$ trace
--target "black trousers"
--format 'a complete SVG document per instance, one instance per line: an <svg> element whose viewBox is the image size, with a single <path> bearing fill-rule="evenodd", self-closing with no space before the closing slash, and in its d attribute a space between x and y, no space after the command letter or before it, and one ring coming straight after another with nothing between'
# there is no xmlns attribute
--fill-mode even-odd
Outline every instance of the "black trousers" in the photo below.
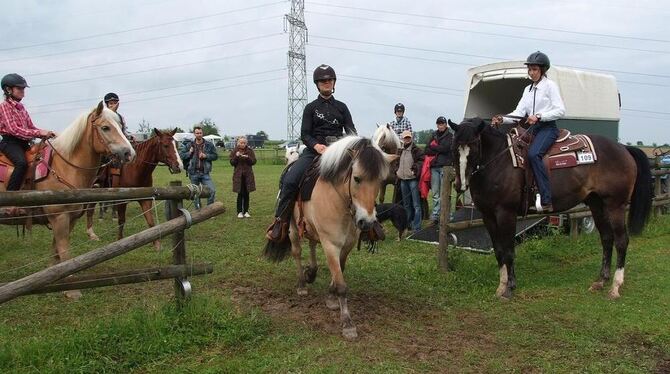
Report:
<svg viewBox="0 0 670 374"><path fill-rule="evenodd" d="M279 200L275 214L275 217L290 216L291 212L291 204L294 200L298 191L299 184L304 174L311 164L317 155L315 152L308 148L303 151L298 160L293 163L282 179Z"/></svg>
<svg viewBox="0 0 670 374"><path fill-rule="evenodd" d="M25 151L29 149L30 146L29 141L7 135L3 135L3 138L0 142L0 151L8 157L12 162L14 166L14 170L10 177L8 182L7 191L18 191L21 187L26 173L28 169L28 164L25 155Z"/></svg>
<svg viewBox="0 0 670 374"><path fill-rule="evenodd" d="M238 194L237 199L237 213L245 213L249 211L249 197L250 195L246 183L246 178L242 175L241 182L241 188Z"/></svg>

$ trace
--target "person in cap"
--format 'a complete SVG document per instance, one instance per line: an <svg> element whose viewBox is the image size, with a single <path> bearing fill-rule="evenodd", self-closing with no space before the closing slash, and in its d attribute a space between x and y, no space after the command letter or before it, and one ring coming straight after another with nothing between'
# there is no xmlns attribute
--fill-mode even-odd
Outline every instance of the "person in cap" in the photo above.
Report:
<svg viewBox="0 0 670 374"><path fill-rule="evenodd" d="M411 130L406 130L401 133L402 146L398 151L399 157L399 167L396 174L400 182L402 196L402 200L408 219L408 225L412 231L420 230L421 226L422 213L418 185L418 179L422 166L424 155L420 148L414 142Z"/></svg>
<svg viewBox="0 0 670 374"><path fill-rule="evenodd" d="M333 95L337 78L334 70L330 65L322 64L313 71L313 81L319 93L316 99L305 106L302 117L301 140L307 147L282 178L279 199L275 213L275 220L267 230L266 236L269 241L276 243L284 242L286 238L294 201L303 175L306 170L312 163L316 156L324 153L330 143L344 136L357 134L350 112L346 104L335 99Z"/></svg>
<svg viewBox="0 0 670 374"><path fill-rule="evenodd" d="M405 106L401 103L397 103L394 107L395 119L389 123L392 128L396 133L399 137L404 131L408 130L412 133L412 128L411 121L404 115L405 111Z"/></svg>
<svg viewBox="0 0 670 374"><path fill-rule="evenodd" d="M433 204L431 216L431 221L438 224L440 213L440 201L443 173L443 167L452 165L453 161L451 149L452 146L453 136L450 132L447 123L447 119L443 116L439 116L436 120L436 130L429 139L425 148L425 155L433 157L430 166L430 173L431 177L430 181Z"/></svg>
<svg viewBox="0 0 670 374"><path fill-rule="evenodd" d="M0 151L12 161L14 168L7 185L7 191L13 191L20 190L26 173L28 169L28 165L24 152L30 148L30 142L35 138L49 139L55 136L54 132L37 128L33 123L27 111L21 102L25 95L25 88L29 87L25 79L16 73L4 75L0 83L5 99L0 105L0 134L3 138L0 142Z"/></svg>
<svg viewBox="0 0 670 374"><path fill-rule="evenodd" d="M128 133L126 124L124 118L118 111L120 103L119 96L115 93L111 92L104 95L104 102L107 107L119 115L120 119L120 122L122 126L122 131L126 138L132 142L135 140L133 136Z"/></svg>
<svg viewBox="0 0 670 374"><path fill-rule="evenodd" d="M546 77L546 73L550 67L550 61L547 55L538 51L529 55L525 63L528 69L528 75L533 83L525 87L521 98L515 110L507 115L497 115L493 117L492 124L513 123L513 117L527 117L526 123L531 126L528 130L534 137L528 151L528 159L534 174L540 194L541 207L540 211L549 212L553 210L551 195L551 189L548 174L542 159L548 150L558 137L559 131L556 125L556 121L565 115L565 107L557 84Z"/></svg>

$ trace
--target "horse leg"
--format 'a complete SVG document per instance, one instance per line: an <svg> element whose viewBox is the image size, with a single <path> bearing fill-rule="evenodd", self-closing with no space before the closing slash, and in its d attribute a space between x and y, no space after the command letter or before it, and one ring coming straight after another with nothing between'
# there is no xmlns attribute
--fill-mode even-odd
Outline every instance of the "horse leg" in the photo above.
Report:
<svg viewBox="0 0 670 374"><path fill-rule="evenodd" d="M297 226L294 220L292 218L289 231L289 238L291 245L291 253L295 261L296 265L296 274L298 279L297 286L297 294L300 296L306 296L308 293L306 286L305 272L303 271L302 260L302 251L300 239L298 235L298 231Z"/></svg>
<svg viewBox="0 0 670 374"><path fill-rule="evenodd" d="M610 277L610 270L614 239L612 227L603 210L603 203L601 199L592 198L588 202L594 221L599 233L602 247L602 258L601 269L597 279L589 288L590 291L598 291L603 289L605 283L609 281Z"/></svg>
<svg viewBox="0 0 670 374"><path fill-rule="evenodd" d="M332 243L325 240L322 244L327 260L329 269L331 273L331 284L329 288L329 293L337 297L340 309L340 317L342 325L342 334L346 339L351 340L356 339L358 336L356 327L351 318L347 302L347 286L344 280L343 274L341 270L340 257L340 251L342 250Z"/></svg>
<svg viewBox="0 0 670 374"><path fill-rule="evenodd" d="M143 215L148 226L150 228L155 226L155 223L153 213L153 200L139 200L138 202L141 208ZM156 239L153 243L155 250L158 251L161 249L161 243L159 239ZM123 215L123 222L125 222L125 209L122 214L119 210L119 216ZM121 218L118 219L121 221Z"/></svg>
<svg viewBox="0 0 670 374"><path fill-rule="evenodd" d="M117 222L118 226L117 239L119 240L123 238L123 234L126 216L127 203L122 203L116 206L118 211L117 214L118 220Z"/></svg>
<svg viewBox="0 0 670 374"><path fill-rule="evenodd" d="M500 212L484 215L484 222L491 237L495 253L499 268L499 285L495 293L497 297L503 300L509 300L512 296L512 290L516 288L516 281L514 267L514 237L516 226L516 216L515 212L498 211Z"/></svg>
<svg viewBox="0 0 670 374"><path fill-rule="evenodd" d="M103 203L105 202L99 204L99 218L98 216L99 221L102 221L104 217L104 214L106 209L107 203Z"/></svg>
<svg viewBox="0 0 670 374"><path fill-rule="evenodd" d="M62 262L70 259L69 250L69 236L74 226L74 221L71 221L69 214L65 213L57 215L50 220L52 227L54 239L53 242L55 251L57 255L57 261ZM83 296L79 290L70 290L62 292L67 298L75 300Z"/></svg>
<svg viewBox="0 0 670 374"><path fill-rule="evenodd" d="M612 287L608 295L610 299L616 299L620 297L620 289L624 282L624 271L627 248L629 240L625 225L625 206L621 206L608 211L614 235L614 245L617 251L617 263Z"/></svg>
<svg viewBox="0 0 670 374"><path fill-rule="evenodd" d="M386 181L382 181L381 183L379 195L379 203L382 204L383 204L385 200L386 188Z"/></svg>
<svg viewBox="0 0 670 374"><path fill-rule="evenodd" d="M316 251L317 242L311 240L309 241L310 253L310 266L302 270L305 276L306 282L310 284L314 282L316 278L318 268L317 264Z"/></svg>
<svg viewBox="0 0 670 374"><path fill-rule="evenodd" d="M95 213L95 203L92 203L87 205L86 211L87 227L86 231L90 240L98 241L100 240L98 236L94 233L93 228L93 217Z"/></svg>

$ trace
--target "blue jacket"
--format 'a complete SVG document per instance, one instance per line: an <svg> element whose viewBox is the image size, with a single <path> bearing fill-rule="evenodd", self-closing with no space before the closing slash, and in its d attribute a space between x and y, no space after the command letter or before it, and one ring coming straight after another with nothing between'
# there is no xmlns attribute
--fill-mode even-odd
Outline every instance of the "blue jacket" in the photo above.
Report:
<svg viewBox="0 0 670 374"><path fill-rule="evenodd" d="M190 149L194 142L195 141L189 141L184 143L180 152L180 156L184 164L189 174L192 175L196 173L196 168L198 159L197 155L190 155ZM214 145L214 144L204 139L204 152L207 158L203 159L204 167L204 174L210 174L212 167L212 162L218 158L218 154Z"/></svg>

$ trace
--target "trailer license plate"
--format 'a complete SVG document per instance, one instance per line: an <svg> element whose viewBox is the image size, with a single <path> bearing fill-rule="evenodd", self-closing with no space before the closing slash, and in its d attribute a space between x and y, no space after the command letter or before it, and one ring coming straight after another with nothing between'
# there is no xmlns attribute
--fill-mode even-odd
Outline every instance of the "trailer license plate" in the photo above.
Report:
<svg viewBox="0 0 670 374"><path fill-rule="evenodd" d="M577 163L580 164L587 164L594 163L595 161L592 153L590 152L577 152Z"/></svg>

